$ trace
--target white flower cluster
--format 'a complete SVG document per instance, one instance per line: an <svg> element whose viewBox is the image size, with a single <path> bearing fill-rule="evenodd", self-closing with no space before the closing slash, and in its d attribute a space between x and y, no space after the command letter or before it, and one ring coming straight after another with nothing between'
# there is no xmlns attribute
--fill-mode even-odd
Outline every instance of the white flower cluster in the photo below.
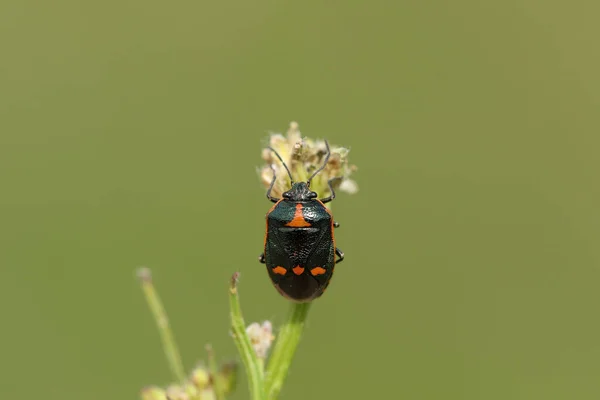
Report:
<svg viewBox="0 0 600 400"><path fill-rule="evenodd" d="M256 322L251 324L246 328L246 332L256 353L259 358L265 359L267 355L272 343L274 339L271 321L264 321L262 325Z"/></svg>

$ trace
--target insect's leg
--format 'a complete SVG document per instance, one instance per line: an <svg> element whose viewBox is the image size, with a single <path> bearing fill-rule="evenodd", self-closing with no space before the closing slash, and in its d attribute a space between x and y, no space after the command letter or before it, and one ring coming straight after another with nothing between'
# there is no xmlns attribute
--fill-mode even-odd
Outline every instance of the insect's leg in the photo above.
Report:
<svg viewBox="0 0 600 400"><path fill-rule="evenodd" d="M332 182L343 179L344 178L340 176L332 178L328 182L328 184L331 194L330 196L322 199L321 200L322 203L326 203L331 201L331 200L335 199L335 192L332 186Z"/></svg>
<svg viewBox="0 0 600 400"><path fill-rule="evenodd" d="M259 256L259 262L265 264L266 262L264 252Z"/></svg>
<svg viewBox="0 0 600 400"><path fill-rule="evenodd" d="M337 261L336 259L336 264L344 260L344 255L343 251L336 247L335 250L335 252L338 257Z"/></svg>
<svg viewBox="0 0 600 400"><path fill-rule="evenodd" d="M270 195L273 187L276 180L276 174L273 165L270 165L270 167L273 173L273 177L269 188L266 194L266 196L271 202L275 203L279 201L280 199L273 197Z"/></svg>
<svg viewBox="0 0 600 400"><path fill-rule="evenodd" d="M336 228L340 227L340 224L338 222L334 221L333 223L333 227Z"/></svg>

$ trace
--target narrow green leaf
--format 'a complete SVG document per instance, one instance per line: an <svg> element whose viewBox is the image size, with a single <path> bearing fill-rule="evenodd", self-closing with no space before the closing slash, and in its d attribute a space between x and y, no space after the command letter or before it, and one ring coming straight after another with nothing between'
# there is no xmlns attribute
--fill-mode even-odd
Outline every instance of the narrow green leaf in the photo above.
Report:
<svg viewBox="0 0 600 400"><path fill-rule="evenodd" d="M249 388L252 400L263 400L265 395L263 377L264 379L264 372L262 367L262 363L258 360L256 353L246 332L245 323L242 315L237 288L237 282L239 277L239 273L235 273L231 279L230 290L230 312L233 338L240 354L247 374Z"/></svg>
<svg viewBox="0 0 600 400"><path fill-rule="evenodd" d="M174 377L182 385L185 380L185 374L180 354L170 326L166 312L158 295L154 287L150 270L147 268L141 268L138 272L138 277L140 280L143 291L148 304L157 325L167 360Z"/></svg>

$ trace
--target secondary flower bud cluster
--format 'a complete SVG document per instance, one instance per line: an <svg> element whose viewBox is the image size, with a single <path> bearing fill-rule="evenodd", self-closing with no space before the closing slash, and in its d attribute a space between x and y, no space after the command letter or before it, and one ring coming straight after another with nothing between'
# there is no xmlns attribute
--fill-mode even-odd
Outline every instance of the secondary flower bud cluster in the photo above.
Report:
<svg viewBox="0 0 600 400"><path fill-rule="evenodd" d="M165 388L154 386L148 387L142 390L141 395L142 400L216 400L215 385L217 379L225 395L231 393L235 389L238 368L236 363L225 363L220 368L216 376L212 376L206 367L200 366L194 369L187 380L184 384L173 384Z"/></svg>

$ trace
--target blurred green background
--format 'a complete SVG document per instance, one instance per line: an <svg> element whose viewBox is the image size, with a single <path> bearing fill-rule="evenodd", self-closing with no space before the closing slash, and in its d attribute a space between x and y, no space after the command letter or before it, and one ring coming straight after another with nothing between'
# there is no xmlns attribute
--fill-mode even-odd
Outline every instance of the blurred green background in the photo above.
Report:
<svg viewBox="0 0 600 400"><path fill-rule="evenodd" d="M247 321L270 319L277 325L284 319L288 304L274 290L257 258L263 242L264 215L270 206L257 179L260 151L268 131L286 131L290 120L299 121L302 134L349 146L361 192L353 196L341 194L332 207L341 226L336 239L346 254L326 295L315 303L282 399L600 399L600 224L599 145L600 67L598 3L543 1L498 2L469 0L421 2L217 1L5 1L0 2L0 389L1 399L136 399L141 386L171 382L153 322L133 273L139 265L151 267L189 369L204 357L204 343L211 342L222 360L237 356L228 332L227 278L240 269L242 304ZM248 398L244 380L233 399Z"/></svg>

